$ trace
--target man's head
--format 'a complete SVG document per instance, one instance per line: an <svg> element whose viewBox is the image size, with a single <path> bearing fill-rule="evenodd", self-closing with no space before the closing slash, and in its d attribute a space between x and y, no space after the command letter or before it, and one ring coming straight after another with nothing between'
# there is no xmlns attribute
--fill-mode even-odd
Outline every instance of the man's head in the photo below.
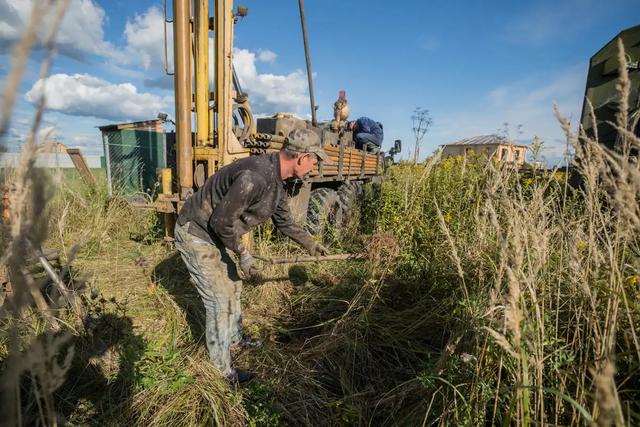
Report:
<svg viewBox="0 0 640 427"><path fill-rule="evenodd" d="M326 163L331 163L322 147L320 139L317 133L307 129L295 129L288 135L287 140L283 146L281 152L281 170L283 178L293 177L302 179L311 172L320 158Z"/></svg>
<svg viewBox="0 0 640 427"><path fill-rule="evenodd" d="M345 130L350 131L348 130L353 130L353 129L355 126L355 121L348 121L346 122L345 123Z"/></svg>

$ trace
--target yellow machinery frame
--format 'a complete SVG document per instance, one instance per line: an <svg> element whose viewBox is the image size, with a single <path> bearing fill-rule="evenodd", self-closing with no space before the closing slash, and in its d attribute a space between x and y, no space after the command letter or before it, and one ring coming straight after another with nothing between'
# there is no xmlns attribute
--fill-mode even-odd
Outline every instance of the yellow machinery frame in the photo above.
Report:
<svg viewBox="0 0 640 427"><path fill-rule="evenodd" d="M220 168L238 159L262 152L278 150L284 142L284 135L256 133L256 126L250 111L247 97L235 91L232 60L234 27L238 17L247 15L247 9L240 6L234 11L233 0L213 0L213 19L210 18L210 0L173 0L174 81L177 167L177 194L173 192L173 170L167 169L162 170L162 192L155 204L156 210L165 214L167 237L171 236L176 214L198 186ZM312 174L315 182L342 181L374 177L381 175L384 158L340 143L336 145L325 145L325 149L334 162L332 166L320 164ZM234 101L244 112L243 144L239 141L233 127ZM213 88L210 87L209 52L210 43L213 43ZM192 117L195 117L195 133L193 129Z"/></svg>

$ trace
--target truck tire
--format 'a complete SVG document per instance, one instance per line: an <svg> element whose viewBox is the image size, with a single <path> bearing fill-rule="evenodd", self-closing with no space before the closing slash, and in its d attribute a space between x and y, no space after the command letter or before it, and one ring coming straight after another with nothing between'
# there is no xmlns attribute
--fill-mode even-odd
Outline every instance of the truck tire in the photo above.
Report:
<svg viewBox="0 0 640 427"><path fill-rule="evenodd" d="M327 188L318 188L311 191L307 215L307 228L311 234L318 236L325 242L330 243L335 238L342 228L348 224L353 212L362 193L362 183L352 181L343 183L338 190Z"/></svg>
<svg viewBox="0 0 640 427"><path fill-rule="evenodd" d="M361 182L355 181L350 181L344 183L338 190L338 196L340 201L342 212L342 224L339 226L344 226L348 224L350 219L362 193L362 187Z"/></svg>
<svg viewBox="0 0 640 427"><path fill-rule="evenodd" d="M342 225L343 208L337 191L329 188L318 188L311 191L307 213L307 228L310 233L319 237L324 241L331 240L330 236L336 228Z"/></svg>

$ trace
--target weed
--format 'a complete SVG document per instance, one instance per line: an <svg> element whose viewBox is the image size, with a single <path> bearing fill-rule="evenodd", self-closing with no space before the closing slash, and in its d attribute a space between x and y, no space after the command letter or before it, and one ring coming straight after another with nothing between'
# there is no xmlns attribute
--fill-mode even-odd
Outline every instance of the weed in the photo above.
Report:
<svg viewBox="0 0 640 427"><path fill-rule="evenodd" d="M273 427L283 425L282 418L279 412L273 406L273 401L274 397L273 386L267 383L255 381L249 384L245 389L243 393L243 402L248 414L248 424L251 426L258 426Z"/></svg>

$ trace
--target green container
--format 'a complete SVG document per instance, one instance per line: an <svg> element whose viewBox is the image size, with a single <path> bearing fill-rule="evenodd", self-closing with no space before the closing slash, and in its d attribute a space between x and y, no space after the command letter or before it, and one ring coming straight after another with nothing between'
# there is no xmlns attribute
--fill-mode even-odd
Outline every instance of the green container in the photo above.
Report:
<svg viewBox="0 0 640 427"><path fill-rule="evenodd" d="M127 195L139 193L156 194L160 170L166 166L166 137L161 125L157 126L155 122L138 122L100 127L102 133L110 186L113 194Z"/></svg>

